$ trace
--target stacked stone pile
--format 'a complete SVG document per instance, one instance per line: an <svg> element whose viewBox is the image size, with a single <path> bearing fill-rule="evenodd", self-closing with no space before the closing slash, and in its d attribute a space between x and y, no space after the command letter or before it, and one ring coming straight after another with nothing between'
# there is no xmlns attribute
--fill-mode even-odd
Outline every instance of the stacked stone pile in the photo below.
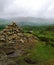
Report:
<svg viewBox="0 0 54 65"><path fill-rule="evenodd" d="M2 46L2 49L3 51L7 51L6 53L8 54L9 52L12 52L14 50L15 51L15 50L20 50L21 51L21 50L25 50L26 48L30 48L31 49L34 45L36 43L37 40L35 38L34 36L30 36L30 37L27 36L24 33L21 28L14 23L10 24L10 25L6 26L6 28L4 30L0 32L0 46ZM9 50L9 51L8 51Z"/></svg>
<svg viewBox="0 0 54 65"><path fill-rule="evenodd" d="M15 58L18 58L20 56L24 55L24 54L27 54L27 52L25 51L26 49L30 49L31 50L35 46L34 44L37 42L37 40L35 36L32 35L32 36L27 36L27 35L25 35L25 33L22 31L22 29L14 23L13 23L7 26L7 25L5 29L3 29L3 31L0 32L0 59L1 60L0 63L1 65L12 65L12 64L14 65L15 64L16 65L15 63L13 64L13 62L15 62L14 60L15 60ZM13 61L13 62L10 62L10 61ZM14 59L12 60L13 57ZM17 65L19 65L17 64ZM17 60L18 61L18 60Z"/></svg>

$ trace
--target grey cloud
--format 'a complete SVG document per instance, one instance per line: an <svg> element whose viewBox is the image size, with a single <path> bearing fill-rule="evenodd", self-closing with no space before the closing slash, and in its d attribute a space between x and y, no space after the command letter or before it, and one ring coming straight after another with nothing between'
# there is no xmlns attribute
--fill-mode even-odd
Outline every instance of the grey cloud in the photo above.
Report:
<svg viewBox="0 0 54 65"><path fill-rule="evenodd" d="M6 0L0 0L0 12L2 12L4 8Z"/></svg>
<svg viewBox="0 0 54 65"><path fill-rule="evenodd" d="M48 10L48 8L50 8L52 4L53 2L54 4L53 0L51 1L52 0L48 0L46 4L45 3L39 12L38 12L37 16L41 17L45 18L43 17L47 18L49 16L47 15L46 17L47 12L50 13Z"/></svg>
<svg viewBox="0 0 54 65"><path fill-rule="evenodd" d="M15 0L0 0L0 17L4 17L8 16L6 12L5 11L6 7L8 10L8 6Z"/></svg>
<svg viewBox="0 0 54 65"><path fill-rule="evenodd" d="M37 11L35 11L35 10L33 11L32 9L34 8L31 9L27 9L27 6L25 6L25 8L23 8L18 5L17 7L14 3L16 0L0 0L0 16L2 19L3 17L8 18L8 17L14 17L15 16L16 17L16 16L34 16L34 17L42 17L43 19L44 17L47 18L47 17L54 17L54 12L53 11L54 11L54 9L52 9L53 11L50 11L48 10L51 7L52 4L54 4L54 0L43 0L46 1L44 4L42 3L43 4L42 7L40 8L40 10L37 9ZM35 0L35 2L38 0ZM23 5L23 4L20 4L20 5ZM34 4L34 2L33 3ZM49 14L49 13L51 13ZM42 1L42 0L41 0ZM28 4L28 3L27 4ZM36 6L36 5L35 5ZM32 11L31 10L32 10Z"/></svg>

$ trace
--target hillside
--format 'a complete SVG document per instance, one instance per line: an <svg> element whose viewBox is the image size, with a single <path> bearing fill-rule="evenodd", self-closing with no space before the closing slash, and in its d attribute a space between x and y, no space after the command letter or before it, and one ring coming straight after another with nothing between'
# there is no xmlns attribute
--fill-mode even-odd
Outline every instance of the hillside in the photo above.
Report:
<svg viewBox="0 0 54 65"><path fill-rule="evenodd" d="M13 24L11 24L7 26L5 26L5 29L4 27L0 33L0 60L3 60L1 61L0 62L1 65L2 65L6 64L4 65L54 65L54 26L21 26L21 27L16 25L15 23Z"/></svg>
<svg viewBox="0 0 54 65"><path fill-rule="evenodd" d="M4 24L8 24L12 22L10 21L16 21L16 23L22 26L25 25L36 26L40 26L49 25L53 25L54 24L54 20L52 19L45 19L32 17L17 17L9 19L4 19L0 18L0 25Z"/></svg>
<svg viewBox="0 0 54 65"><path fill-rule="evenodd" d="M41 26L46 25L50 25L54 24L54 20L52 19L45 19L32 17L18 17L10 19L12 21L16 21L18 24L23 25L30 25L35 26L33 25L38 26L43 25Z"/></svg>
<svg viewBox="0 0 54 65"><path fill-rule="evenodd" d="M0 25L5 25L9 23L10 23L8 19L6 19L0 18Z"/></svg>

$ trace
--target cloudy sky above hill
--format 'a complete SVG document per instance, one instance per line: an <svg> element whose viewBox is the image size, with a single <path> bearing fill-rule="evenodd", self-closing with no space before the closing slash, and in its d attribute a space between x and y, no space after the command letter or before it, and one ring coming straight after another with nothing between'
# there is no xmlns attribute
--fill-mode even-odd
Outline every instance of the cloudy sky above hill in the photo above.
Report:
<svg viewBox="0 0 54 65"><path fill-rule="evenodd" d="M18 17L31 17L44 18L54 18L54 0L0 0L0 18L5 18Z"/></svg>

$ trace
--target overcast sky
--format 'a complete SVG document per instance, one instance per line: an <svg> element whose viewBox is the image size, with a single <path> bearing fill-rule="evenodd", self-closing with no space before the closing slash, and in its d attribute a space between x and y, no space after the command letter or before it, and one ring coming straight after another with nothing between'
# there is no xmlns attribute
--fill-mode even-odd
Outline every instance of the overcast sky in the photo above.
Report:
<svg viewBox="0 0 54 65"><path fill-rule="evenodd" d="M32 17L45 18L54 18L54 0L0 0L0 18L5 18L18 17Z"/></svg>

